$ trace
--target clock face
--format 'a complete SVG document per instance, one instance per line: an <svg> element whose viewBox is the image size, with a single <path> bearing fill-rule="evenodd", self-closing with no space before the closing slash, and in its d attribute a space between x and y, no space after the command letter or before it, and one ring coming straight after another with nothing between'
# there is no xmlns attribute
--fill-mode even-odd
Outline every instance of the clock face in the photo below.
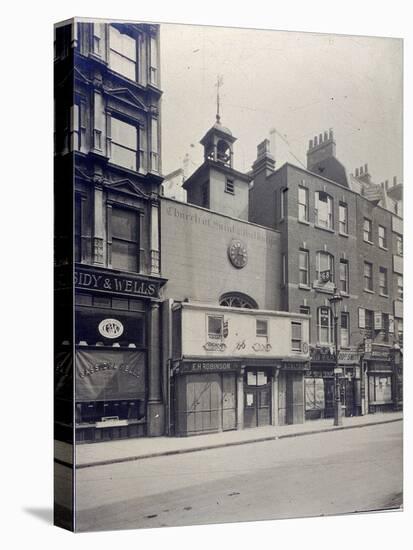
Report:
<svg viewBox="0 0 413 550"><path fill-rule="evenodd" d="M248 260L248 256L246 246L240 240L235 240L231 242L228 248L228 252L229 258L232 264L237 268L241 268L246 265Z"/></svg>

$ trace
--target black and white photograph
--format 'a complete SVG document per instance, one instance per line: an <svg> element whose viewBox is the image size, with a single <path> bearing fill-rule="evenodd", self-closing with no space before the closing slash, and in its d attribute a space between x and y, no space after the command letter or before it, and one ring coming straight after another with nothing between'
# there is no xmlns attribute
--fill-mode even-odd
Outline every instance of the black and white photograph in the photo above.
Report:
<svg viewBox="0 0 413 550"><path fill-rule="evenodd" d="M403 329L402 39L78 18L55 25L55 419L55 523L75 532L163 527L307 517L402 509Z"/></svg>

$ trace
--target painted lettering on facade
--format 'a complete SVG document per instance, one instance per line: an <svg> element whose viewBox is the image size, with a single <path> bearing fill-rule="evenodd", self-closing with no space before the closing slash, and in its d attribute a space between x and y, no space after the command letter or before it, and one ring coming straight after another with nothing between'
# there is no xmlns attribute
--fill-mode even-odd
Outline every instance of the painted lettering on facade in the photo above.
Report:
<svg viewBox="0 0 413 550"><path fill-rule="evenodd" d="M154 282L138 279L130 278L119 275L114 275L90 271L76 270L74 276L74 283L76 288L86 289L119 293L128 295L152 298L159 297L159 284Z"/></svg>

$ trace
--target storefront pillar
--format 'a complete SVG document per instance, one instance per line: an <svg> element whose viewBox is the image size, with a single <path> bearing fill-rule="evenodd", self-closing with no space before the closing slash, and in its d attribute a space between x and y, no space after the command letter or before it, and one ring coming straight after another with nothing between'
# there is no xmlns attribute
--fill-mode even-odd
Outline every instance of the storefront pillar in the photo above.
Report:
<svg viewBox="0 0 413 550"><path fill-rule="evenodd" d="M147 422L147 436L159 436L164 434L164 405L162 397L161 382L161 368L160 345L160 303L152 303L148 313L148 399Z"/></svg>
<svg viewBox="0 0 413 550"><path fill-rule="evenodd" d="M242 365L237 377L237 429L243 429L244 425L244 379L245 365Z"/></svg>
<svg viewBox="0 0 413 550"><path fill-rule="evenodd" d="M279 404L278 391L278 382L280 370L279 368L275 368L272 383L272 401L271 424L274 425L279 425L279 421L278 408Z"/></svg>

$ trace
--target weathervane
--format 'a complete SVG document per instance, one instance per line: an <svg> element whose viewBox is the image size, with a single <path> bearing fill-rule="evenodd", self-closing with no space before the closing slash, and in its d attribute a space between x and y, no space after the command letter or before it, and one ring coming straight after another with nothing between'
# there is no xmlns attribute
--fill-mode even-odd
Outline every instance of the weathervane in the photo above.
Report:
<svg viewBox="0 0 413 550"><path fill-rule="evenodd" d="M222 87L223 83L223 76L221 75L217 75L217 81L215 85L217 88L217 108L216 119L217 123L220 123L220 101L219 90L221 85Z"/></svg>

